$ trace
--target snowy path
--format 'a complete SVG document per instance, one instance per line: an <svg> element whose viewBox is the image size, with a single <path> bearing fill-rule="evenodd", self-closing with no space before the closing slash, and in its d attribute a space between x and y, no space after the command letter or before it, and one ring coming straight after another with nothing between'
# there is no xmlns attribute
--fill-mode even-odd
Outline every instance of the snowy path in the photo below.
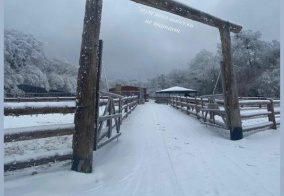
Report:
<svg viewBox="0 0 284 196"><path fill-rule="evenodd" d="M116 141L109 144L95 153L93 174L81 174L67 170L39 174L5 181L5 195L111 195L160 196L164 195L173 196L193 195L208 196L214 195L235 196L248 196L255 195L259 196L280 195L280 131L270 130L256 133L246 136L242 141L228 141L229 134L214 128L207 128L194 118L190 117L179 111L167 105L161 105L150 102L136 108L134 112L125 120L121 128L122 136Z"/></svg>

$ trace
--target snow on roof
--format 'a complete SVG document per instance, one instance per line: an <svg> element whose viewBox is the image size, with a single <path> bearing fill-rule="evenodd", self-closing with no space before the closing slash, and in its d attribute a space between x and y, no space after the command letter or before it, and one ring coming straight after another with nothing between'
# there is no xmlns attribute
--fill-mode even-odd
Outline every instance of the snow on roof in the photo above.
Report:
<svg viewBox="0 0 284 196"><path fill-rule="evenodd" d="M176 87L173 87L165 89L158 91L156 91L156 93L169 92L196 92L196 90L184 88L185 87L174 86Z"/></svg>

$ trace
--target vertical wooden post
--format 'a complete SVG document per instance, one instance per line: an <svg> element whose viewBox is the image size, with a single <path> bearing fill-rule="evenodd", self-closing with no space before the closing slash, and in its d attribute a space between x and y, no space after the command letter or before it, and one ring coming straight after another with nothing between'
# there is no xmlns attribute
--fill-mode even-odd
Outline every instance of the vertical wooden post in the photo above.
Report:
<svg viewBox="0 0 284 196"><path fill-rule="evenodd" d="M189 112L190 108L188 104L189 104L188 97L186 97L186 101L187 115L191 114Z"/></svg>
<svg viewBox="0 0 284 196"><path fill-rule="evenodd" d="M86 0L84 26L82 36L82 42L81 46L78 76L77 82L76 103L76 108L74 121L75 125L75 132L73 138L73 154L71 171L72 170L85 173L91 173L92 171L94 136L95 110L95 94L97 90L95 83L97 76L97 68L98 64L97 57L99 41L100 27L101 22L102 0Z"/></svg>
<svg viewBox="0 0 284 196"><path fill-rule="evenodd" d="M233 66L231 60L231 45L230 28L229 23L224 23L222 27L219 28L221 39L222 44L223 64L222 78L224 98L225 105L226 117L230 131L230 139L233 140L239 140L243 138L243 131L241 121L240 111L238 99L238 94L236 80L234 71Z"/></svg>
<svg viewBox="0 0 284 196"><path fill-rule="evenodd" d="M110 138L112 134L112 119L111 117L108 121L108 138ZM108 114L111 115L112 115L112 109L114 102L112 97L109 97L110 102L108 110Z"/></svg>
<svg viewBox="0 0 284 196"><path fill-rule="evenodd" d="M119 113L122 114L122 107L123 103L122 105L122 100L123 99L119 98ZM122 123L122 117L119 117L119 127Z"/></svg>
<svg viewBox="0 0 284 196"><path fill-rule="evenodd" d="M132 101L135 99L131 98L130 98L129 111L128 109L129 113L130 115L131 113L132 105Z"/></svg>
<svg viewBox="0 0 284 196"><path fill-rule="evenodd" d="M98 138L97 139L98 135L99 121L98 122L99 116L99 110L100 94L99 89L100 91L100 81L101 75L102 59L103 45L103 41L101 40L99 40L99 44L98 59L97 73L96 84L96 90L95 107L95 116L94 133L94 145L93 149L94 151L97 150Z"/></svg>
<svg viewBox="0 0 284 196"><path fill-rule="evenodd" d="M196 107L195 105L196 114L198 121L200 118L200 117L198 113L199 113L201 108L199 106L199 101L195 96L195 103ZM201 98L201 100L202 100L202 99ZM203 102L202 103L203 105ZM202 113L203 115L203 112Z"/></svg>
<svg viewBox="0 0 284 196"><path fill-rule="evenodd" d="M128 117L129 111L129 99L127 99L126 113L126 117Z"/></svg>
<svg viewBox="0 0 284 196"><path fill-rule="evenodd" d="M277 123L276 125L275 115L274 108L273 99L267 99L271 102L268 104L267 105L267 111L268 111L272 113L268 115L268 120L271 122L273 122L273 125L270 127L273 129L277 129Z"/></svg>

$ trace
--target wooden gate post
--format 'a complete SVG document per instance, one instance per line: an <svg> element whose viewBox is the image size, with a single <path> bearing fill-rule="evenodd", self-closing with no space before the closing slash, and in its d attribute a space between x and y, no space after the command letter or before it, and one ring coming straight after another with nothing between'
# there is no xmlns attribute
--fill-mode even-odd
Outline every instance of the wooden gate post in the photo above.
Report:
<svg viewBox="0 0 284 196"><path fill-rule="evenodd" d="M230 24L228 23L224 23L219 29L221 38L222 46L223 62L221 66L222 74L222 79L224 98L225 107L227 124L229 129L230 129L230 139L233 140L239 140L243 138L243 131L241 121L240 111L238 99L238 94L236 80L234 71L233 66L231 60L231 45L230 28Z"/></svg>
<svg viewBox="0 0 284 196"><path fill-rule="evenodd" d="M72 170L85 173L92 173L93 152L94 138L95 109L96 96L95 95L98 90L95 84L97 76L97 70L98 64L97 57L99 42L100 26L101 22L102 0L86 0L84 24L83 30L79 64L80 64L78 73L76 97L76 108L74 121L75 125L75 132L73 136L73 154L71 171Z"/></svg>

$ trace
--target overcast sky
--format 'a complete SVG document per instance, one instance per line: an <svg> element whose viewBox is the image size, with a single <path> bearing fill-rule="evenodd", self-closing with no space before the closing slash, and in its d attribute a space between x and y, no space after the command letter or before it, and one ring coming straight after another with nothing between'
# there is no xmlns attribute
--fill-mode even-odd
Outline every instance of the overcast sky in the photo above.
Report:
<svg viewBox="0 0 284 196"><path fill-rule="evenodd" d="M101 38L104 42L103 64L108 79L113 78L136 78L141 79L150 78L160 74L166 74L173 69L178 69L187 68L190 61L198 52L204 49L215 52L217 44L220 40L218 29L201 24L172 14L132 2L128 0L103 0L103 13L101 31ZM32 34L36 38L44 43L45 54L49 57L54 57L67 60L72 64L78 66L85 4L85 0L5 0L4 4L5 18L4 16L5 28L19 30L25 33ZM220 18L240 24L246 30L260 31L264 40L271 41L275 39L280 41L280 0L202 0L179 0L179 2L208 13ZM141 12L141 9L145 9L169 18L174 18L193 25L193 27L186 26L174 23L168 20L149 15ZM180 30L179 33L159 28L145 23L145 19Z"/></svg>

